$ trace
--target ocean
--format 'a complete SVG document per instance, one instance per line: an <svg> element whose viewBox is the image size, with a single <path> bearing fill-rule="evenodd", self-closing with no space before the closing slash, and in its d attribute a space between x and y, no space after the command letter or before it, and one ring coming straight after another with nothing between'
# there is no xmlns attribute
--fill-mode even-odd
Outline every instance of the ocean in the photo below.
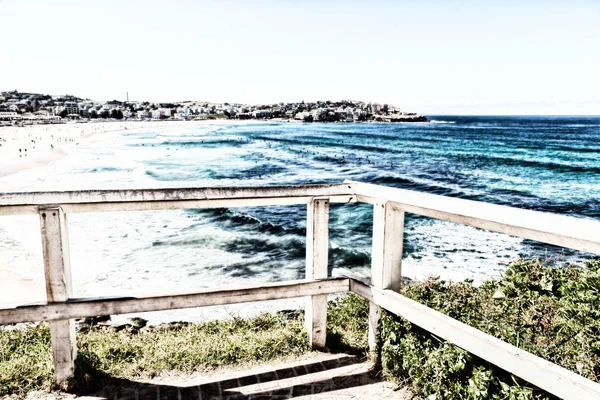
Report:
<svg viewBox="0 0 600 400"><path fill-rule="evenodd" d="M591 219L600 219L600 117L519 117L429 116L431 123L363 124L328 123L242 122L219 124L183 124L176 128L156 128L99 134L64 146L68 156L52 164L0 178L0 191L76 190L86 188L136 188L208 186L244 186L274 184L338 183L348 179L448 196ZM148 293L183 292L228 285L243 285L304 278L304 266L306 205L225 209L77 214L69 218L73 283L76 296L116 296ZM469 278L479 281L498 275L515 259L536 257L550 260L549 264L559 265L591 259L592 255L423 217L407 214L404 244L403 275L416 280L435 274L454 281ZM330 216L330 270L341 267L368 275L372 228L372 206L365 204L334 204ZM0 267L43 280L38 217L0 217ZM241 308L221 308L213 314L195 311L152 314L158 319L194 319L242 313ZM298 303L287 301L256 309L295 307Z"/></svg>

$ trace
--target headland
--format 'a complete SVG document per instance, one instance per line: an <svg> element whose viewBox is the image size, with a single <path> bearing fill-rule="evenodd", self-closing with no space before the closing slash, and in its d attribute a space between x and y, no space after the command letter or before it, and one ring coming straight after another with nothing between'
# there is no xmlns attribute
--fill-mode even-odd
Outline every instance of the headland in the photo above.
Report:
<svg viewBox="0 0 600 400"><path fill-rule="evenodd" d="M263 104L219 103L199 101L165 102L131 101L127 100L95 101L70 95L51 96L47 94L23 93L16 91L0 92L0 125L51 123L60 123L70 120L203 120L210 119L265 120L289 120L304 122L428 122L424 115L405 111L393 105L351 100L301 102Z"/></svg>

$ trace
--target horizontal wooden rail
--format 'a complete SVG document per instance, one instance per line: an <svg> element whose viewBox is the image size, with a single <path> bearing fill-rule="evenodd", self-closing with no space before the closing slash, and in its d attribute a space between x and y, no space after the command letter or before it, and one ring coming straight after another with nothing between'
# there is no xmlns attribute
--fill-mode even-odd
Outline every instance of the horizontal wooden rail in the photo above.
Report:
<svg viewBox="0 0 600 400"><path fill-rule="evenodd" d="M267 206L276 206L309 204L315 197L298 196L296 197L277 197L201 200L164 201L144 202L100 203L88 203L68 204L60 205L64 212L69 214L76 213L105 212L128 212L135 211L168 210L194 209L207 208L229 208L244 207ZM0 215L16 215L37 214L40 206L23 205L21 206L8 206L0 207ZM356 196L350 195L336 195L328 197L331 203L352 203L356 202Z"/></svg>
<svg viewBox="0 0 600 400"><path fill-rule="evenodd" d="M347 182L355 185L358 202L374 203L386 201L395 203L406 212L412 213L520 237L560 246L593 253L600 254L600 221L591 220L486 203L442 196L358 182Z"/></svg>
<svg viewBox="0 0 600 400"><path fill-rule="evenodd" d="M90 316L124 314L132 313L212 306L281 299L318 295L348 292L350 287L349 279L343 278L307 281L303 280L264 284L259 286L203 291L191 294L179 294L137 298L85 299L72 299L67 302L50 303L41 305L29 305L0 310L0 324L20 323L25 322L63 320Z"/></svg>
<svg viewBox="0 0 600 400"><path fill-rule="evenodd" d="M336 184L280 186L182 188L122 190L96 190L53 192L0 193L0 215L37 214L39 206L48 205L59 205L66 213L75 212L130 211L166 209L205 208L300 204L307 204L315 197L330 197L332 202L355 202L353 183Z"/></svg>
<svg viewBox="0 0 600 400"><path fill-rule="evenodd" d="M515 375L551 393L564 399L583 400L600 399L600 385L577 374L514 346L399 294L391 290L379 289L351 279L350 290L389 311L405 318L412 323Z"/></svg>

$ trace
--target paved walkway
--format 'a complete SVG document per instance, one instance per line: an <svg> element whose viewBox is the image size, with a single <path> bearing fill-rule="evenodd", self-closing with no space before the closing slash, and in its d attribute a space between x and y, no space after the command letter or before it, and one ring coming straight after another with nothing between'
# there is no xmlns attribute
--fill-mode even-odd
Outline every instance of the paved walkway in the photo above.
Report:
<svg viewBox="0 0 600 400"><path fill-rule="evenodd" d="M354 356L343 354L319 354L315 357L305 360L259 367L235 372L225 372L211 376L196 376L187 378L165 379L146 382L135 382L124 380L116 380L106 384L103 390L85 398L90 399L130 400L157 399L155 400L172 399L224 400L293 399L397 399L407 400L413 398L406 389L398 390L393 384L371 377L370 364Z"/></svg>

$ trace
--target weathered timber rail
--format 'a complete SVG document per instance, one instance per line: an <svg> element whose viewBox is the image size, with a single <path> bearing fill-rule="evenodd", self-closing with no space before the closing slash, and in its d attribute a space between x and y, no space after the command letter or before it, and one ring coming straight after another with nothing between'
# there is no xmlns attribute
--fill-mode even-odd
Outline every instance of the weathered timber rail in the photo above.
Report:
<svg viewBox="0 0 600 400"><path fill-rule="evenodd" d="M0 216L34 214L40 217L46 283L47 303L0 309L0 324L48 320L51 330L55 372L57 382L73 377L76 354L74 318L90 316L187 308L299 297L306 297L306 327L310 342L315 348L324 347L326 335L327 297L330 293L354 292L370 301L369 342L372 349L376 349L381 308L388 310L539 387L564 399L600 399L600 384L596 383L400 295L404 214L408 212L593 253L600 254L600 222L440 196L356 182L324 185L129 190L101 190L68 192L0 193ZM71 284L67 217L68 213L282 205L307 204L306 279L239 288L225 288L185 294L177 293L151 297L74 299ZM366 284L351 278L329 278L327 270L329 239L329 205L333 203L363 202L372 204L374 208L371 284Z"/></svg>

